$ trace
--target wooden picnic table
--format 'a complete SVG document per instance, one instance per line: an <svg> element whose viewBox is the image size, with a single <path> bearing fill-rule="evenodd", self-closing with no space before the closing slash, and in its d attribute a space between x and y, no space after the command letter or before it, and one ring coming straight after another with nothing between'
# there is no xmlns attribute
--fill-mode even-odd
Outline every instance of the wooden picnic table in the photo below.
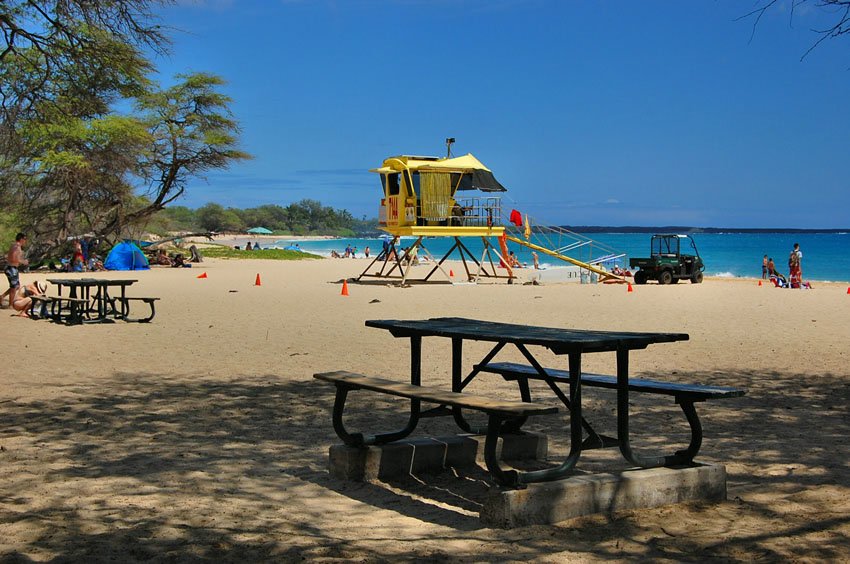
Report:
<svg viewBox="0 0 850 564"><path fill-rule="evenodd" d="M139 280L133 279L104 279L84 278L72 279L48 279L49 282L56 285L59 298L62 298L62 288L68 288L68 297L76 299L85 299L88 305L84 309L83 314L85 318L84 322L100 323L113 321L109 317L110 313L114 318L123 316L122 312L115 305L115 300L119 299L122 304L126 301L126 288ZM120 288L120 296L111 297L108 290L112 288ZM92 296L92 289L96 290Z"/></svg>
<svg viewBox="0 0 850 564"><path fill-rule="evenodd" d="M473 429L463 415L463 407L487 411L485 407L465 406L459 402L447 403L452 409L442 409L465 432L486 432L485 458L488 469L500 485L517 488L523 484L564 478L576 465L584 449L618 446L625 459L639 467L669 466L691 463L701 445L702 429L692 404L710 399L744 395L744 390L649 380L629 380L629 356L631 351L645 349L648 345L689 340L686 333L601 331L543 327L460 318L436 318L421 320L368 320L365 326L387 330L395 337L410 339L410 385L421 386L422 337L442 337L451 339L451 391L459 395L479 374L490 372L518 382L522 402L531 402L528 380L541 380L558 397L570 412L570 452L558 467L524 472L503 469L496 458L496 439L501 432L519 430L527 414L513 418L491 418L485 429ZM635 453L630 442L629 399L630 391L671 395L681 407L691 428L691 441L687 448L668 455L644 456ZM582 416L582 385L615 389L617 396L617 438L599 435ZM435 402L434 394L417 394L407 387L402 395L377 381L361 385L351 376L340 377L330 373L315 376L332 382L336 377L338 389L367 389L411 398L410 418L406 427L400 431L377 436L372 445L404 438L415 428L420 416L419 400ZM614 352L616 357L616 376L607 376L582 373L582 362L584 354ZM493 348L464 377L463 364L463 341L494 342ZM528 347L540 347L567 359L566 370L545 369ZM516 347L528 362L527 366L492 361L507 344ZM335 405L334 426L341 438L352 444L351 437L342 426L342 405ZM569 384L568 395L559 389L558 384Z"/></svg>

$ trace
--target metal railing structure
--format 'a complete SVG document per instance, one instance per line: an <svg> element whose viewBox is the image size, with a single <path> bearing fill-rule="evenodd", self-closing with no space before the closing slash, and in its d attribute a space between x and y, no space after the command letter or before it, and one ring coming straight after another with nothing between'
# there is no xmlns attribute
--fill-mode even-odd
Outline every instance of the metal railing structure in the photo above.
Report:
<svg viewBox="0 0 850 564"><path fill-rule="evenodd" d="M523 226L517 226L510 222L509 216L505 215L502 220L503 224L508 235L520 243L527 242L530 246L541 247L549 251L552 256L561 255L582 263L594 266L604 266L607 270L616 262L626 260L626 254L606 244L562 227L548 225L538 222L534 218L523 215ZM525 228L526 216L529 227ZM526 239L526 229L529 235Z"/></svg>

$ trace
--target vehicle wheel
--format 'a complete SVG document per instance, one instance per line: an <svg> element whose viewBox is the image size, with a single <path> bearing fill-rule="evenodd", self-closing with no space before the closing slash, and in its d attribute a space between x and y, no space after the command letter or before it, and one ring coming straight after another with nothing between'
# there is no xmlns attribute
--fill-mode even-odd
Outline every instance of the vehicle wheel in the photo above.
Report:
<svg viewBox="0 0 850 564"><path fill-rule="evenodd" d="M634 280L636 284L641 285L645 284L647 280L646 274L642 271L639 271L634 274Z"/></svg>
<svg viewBox="0 0 850 564"><path fill-rule="evenodd" d="M698 271L693 274L691 281L692 283L697 284L701 283L703 280L703 273L702 271Z"/></svg>
<svg viewBox="0 0 850 564"><path fill-rule="evenodd" d="M659 283L663 285L667 285L671 283L673 279L672 274L669 270L665 270L660 273L658 277Z"/></svg>

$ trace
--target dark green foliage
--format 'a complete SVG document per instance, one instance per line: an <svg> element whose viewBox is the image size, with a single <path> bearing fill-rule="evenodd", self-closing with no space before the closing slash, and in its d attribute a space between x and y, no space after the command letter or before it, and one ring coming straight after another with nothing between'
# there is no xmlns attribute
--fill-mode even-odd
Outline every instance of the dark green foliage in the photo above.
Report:
<svg viewBox="0 0 850 564"><path fill-rule="evenodd" d="M248 209L225 208L217 203L209 203L193 211L183 206L167 208L152 218L160 225L169 225L169 231L190 231L198 229L219 232L243 232L252 227L264 227L278 234L305 235L336 235L340 236L373 235L379 233L376 220L356 219L346 210L339 210L323 205L318 201L306 199L284 207L270 204Z"/></svg>
<svg viewBox="0 0 850 564"><path fill-rule="evenodd" d="M107 241L137 234L146 229L151 217L182 194L189 179L215 169L224 169L233 161L250 157L237 149L238 125L229 112L230 99L220 91L225 81L207 73L182 74L170 88L160 88L147 77L156 69L142 52L160 51L167 41L153 14L154 8L171 0L0 0L0 205L15 210L20 229L30 232L32 255L41 256L73 237L88 233ZM136 108L132 115L117 114L112 108L132 105ZM167 230L166 223L154 227Z"/></svg>

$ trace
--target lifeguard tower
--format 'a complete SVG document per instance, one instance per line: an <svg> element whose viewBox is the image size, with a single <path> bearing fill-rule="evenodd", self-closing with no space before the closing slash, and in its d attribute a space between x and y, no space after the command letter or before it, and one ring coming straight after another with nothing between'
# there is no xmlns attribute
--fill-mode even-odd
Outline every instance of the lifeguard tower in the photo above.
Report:
<svg viewBox="0 0 850 564"><path fill-rule="evenodd" d="M464 271L460 276L467 281L476 281L482 278L505 279L510 283L515 278L506 241L511 241L598 273L603 281L620 278L591 263L583 262L531 241L531 229L527 217L524 229L515 222L509 227L517 233L508 233L503 218L502 199L498 194L506 191L488 168L471 154L451 158L450 148L455 139L447 139L448 155L444 157L402 155L386 158L380 168L370 170L380 176L382 189L379 212L379 228L388 233L382 250L361 274L358 280L368 277L411 281L411 267L425 255L433 266L425 276L415 281L427 282L440 270L450 282L452 271L444 269L443 263L453 255L459 255ZM439 258L434 257L428 250L424 240L431 237L450 237L455 240L449 251ZM476 258L461 239L465 237L481 237L483 244L483 254ZM400 237L416 238L411 245L403 249L399 247Z"/></svg>

